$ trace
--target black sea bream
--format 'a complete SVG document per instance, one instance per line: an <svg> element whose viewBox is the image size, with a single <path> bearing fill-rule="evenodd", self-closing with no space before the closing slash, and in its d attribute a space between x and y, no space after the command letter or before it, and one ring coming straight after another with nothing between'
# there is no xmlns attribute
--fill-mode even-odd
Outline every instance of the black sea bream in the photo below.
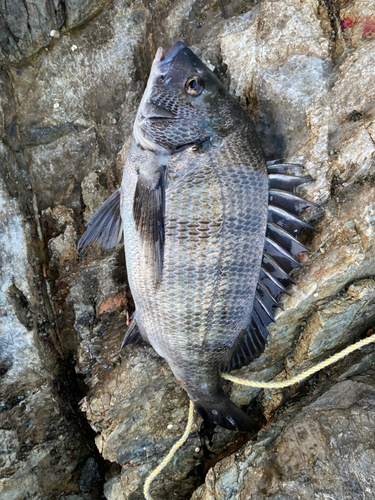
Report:
<svg viewBox="0 0 375 500"><path fill-rule="evenodd" d="M254 421L231 402L222 389L220 372L246 365L264 349L268 332L267 328L278 305L277 297L291 282L289 272L299 265L292 256L307 249L294 238L300 228L308 226L297 218L300 212L312 204L294 195L294 187L311 179L284 175L291 166L274 162L267 164L252 123L246 114L213 73L180 41L166 53L159 47L135 121L132 141L124 169L122 186L91 219L79 245L81 250L93 243L102 242L102 248L110 248L119 242L123 229L128 277L136 308L124 340L124 344L136 341L139 335L166 359L178 382L186 391L205 421L231 429L256 430Z"/></svg>

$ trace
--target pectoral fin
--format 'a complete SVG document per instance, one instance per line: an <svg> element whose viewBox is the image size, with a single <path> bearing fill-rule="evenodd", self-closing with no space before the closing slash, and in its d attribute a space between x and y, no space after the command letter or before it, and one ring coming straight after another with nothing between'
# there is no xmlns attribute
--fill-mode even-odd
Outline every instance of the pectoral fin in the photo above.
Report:
<svg viewBox="0 0 375 500"><path fill-rule="evenodd" d="M145 176L139 175L134 196L133 213L136 228L139 232L143 248L149 265L151 266L155 280L160 281L162 276L165 233L164 223L165 205L165 168L161 167L150 176Z"/></svg>
<svg viewBox="0 0 375 500"><path fill-rule="evenodd" d="M117 189L91 218L86 225L87 229L81 238L78 244L78 252L84 252L93 244L95 248L101 241L101 250L113 248L120 242L122 233L122 223L120 210L121 190Z"/></svg>

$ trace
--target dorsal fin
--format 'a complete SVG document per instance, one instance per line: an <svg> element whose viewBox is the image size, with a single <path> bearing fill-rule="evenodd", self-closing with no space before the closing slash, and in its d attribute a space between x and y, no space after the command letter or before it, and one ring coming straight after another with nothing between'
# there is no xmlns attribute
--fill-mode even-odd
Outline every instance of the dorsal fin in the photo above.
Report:
<svg viewBox="0 0 375 500"><path fill-rule="evenodd" d="M120 242L122 234L122 224L120 207L121 199L121 190L117 189L106 201L91 218L86 225L87 228L80 240L78 244L78 251L83 252L93 245L96 247L101 242L101 250L113 248Z"/></svg>
<svg viewBox="0 0 375 500"><path fill-rule="evenodd" d="M294 168L304 168L300 165L283 163L283 160L275 160L267 163L269 178L269 199L268 222L262 264L254 300L251 318L247 327L240 332L231 360L222 370L228 371L246 366L263 351L267 342L269 324L274 321L274 313L279 306L278 297L280 293L288 293L285 287L295 282L288 275L294 268L302 266L293 257L300 252L309 250L295 238L303 227L314 229L299 219L299 215L306 207L318 205L298 197L294 193L296 187L304 183L313 181L312 177L298 177L284 174Z"/></svg>

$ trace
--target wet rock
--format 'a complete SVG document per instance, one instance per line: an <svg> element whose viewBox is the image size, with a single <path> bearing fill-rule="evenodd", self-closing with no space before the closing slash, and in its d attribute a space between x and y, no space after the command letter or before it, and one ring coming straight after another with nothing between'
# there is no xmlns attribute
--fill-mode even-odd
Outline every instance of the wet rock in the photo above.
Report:
<svg viewBox="0 0 375 500"><path fill-rule="evenodd" d="M188 399L166 365L149 346L129 346L120 353L122 336L134 307L128 286L122 245L103 253L98 248L80 256L75 248L89 218L120 184L133 121L157 46L169 47L176 39L184 39L224 82L254 120L267 157L303 163L316 182L299 187L299 193L323 206L306 212L303 217L318 230L300 235L312 252L303 256L304 269L295 272L289 298L285 295L265 353L238 374L258 380L285 380L358 339L374 327L375 212L374 163L374 34L372 2L255 1L209 2L158 1L149 3L118 0L31 2L27 0L0 3L0 123L0 171L1 175L0 244L2 262L0 359L1 409L0 415L1 475L0 492L5 499L30 498L82 500L101 498L105 471L104 495L110 500L142 498L143 481L182 433L187 419ZM192 498L312 498L316 494L338 498L369 498L373 463L370 447L372 423L371 347L359 354L300 386L281 391L265 391L229 384L225 386L232 399L268 424L255 443L250 436L218 429L210 437L201 432L198 416L188 441L151 487L155 499L188 498L205 481ZM87 421L97 437L87 437ZM81 421L77 402L81 399Z"/></svg>
<svg viewBox="0 0 375 500"><path fill-rule="evenodd" d="M363 373L359 380L342 380L313 402L288 412L274 424L260 434L256 443L250 443L242 448L240 452L227 458L211 469L207 475L205 484L194 493L192 500L256 498L284 499L292 499L296 498L309 500L313 498L352 499L371 498L373 489L374 460L373 439L374 417L373 407L375 395L372 374L366 378ZM374 358L373 354L366 360L371 364Z"/></svg>
<svg viewBox="0 0 375 500"><path fill-rule="evenodd" d="M1 180L0 185L0 218L1 222L0 241L2 274L0 294L0 309L2 318L0 329L0 384L1 388L0 405L0 497L5 500L28 497L36 499L52 498L70 491L78 490L75 484L76 469L79 462L79 457L87 454L75 434L78 429L68 423L55 395L53 373L49 370L51 363L45 363L33 326L35 319L35 299L31 284L33 271L28 261L28 244L31 239L30 230L16 200L8 195Z"/></svg>

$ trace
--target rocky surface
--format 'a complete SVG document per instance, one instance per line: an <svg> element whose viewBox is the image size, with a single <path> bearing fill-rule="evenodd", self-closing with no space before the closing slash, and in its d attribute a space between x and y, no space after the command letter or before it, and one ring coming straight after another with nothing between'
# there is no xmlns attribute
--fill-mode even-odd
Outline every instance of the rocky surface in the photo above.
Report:
<svg viewBox="0 0 375 500"><path fill-rule="evenodd" d="M323 206L304 214L317 230L301 236L312 252L301 256L305 268L295 273L290 297L286 296L265 353L239 374L261 380L281 380L299 372L371 332L375 319L375 187L374 180L375 138L374 101L375 24L372 1L362 1L195 1L49 0L0 2L0 246L1 278L0 301L0 495L2 499L135 500L142 498L142 482L182 433L187 419L188 400L167 366L149 346L130 346L119 352L127 314L133 310L121 244L111 251L78 255L75 247L88 219L119 184L136 111L156 49L182 39L218 74L255 122L267 157L302 163L317 182L300 187L300 193ZM264 426L256 441L253 436L218 429L211 435L201 431L198 417L188 440L151 488L155 499L268 498L282 499L373 498L374 398L373 347L369 347L297 387L281 391L266 391L227 384L227 389L236 403L249 409Z"/></svg>
<svg viewBox="0 0 375 500"><path fill-rule="evenodd" d="M192 496L190 500L233 499L298 499L305 500L325 498L334 499L372 499L374 490L374 451L373 442L375 392L373 367L374 354L366 357L348 373L349 380L344 373L336 384L313 402L308 404L298 404L298 413L293 406L273 424L259 435L257 441L248 443L238 452L223 460L208 472L204 486L200 487Z"/></svg>

